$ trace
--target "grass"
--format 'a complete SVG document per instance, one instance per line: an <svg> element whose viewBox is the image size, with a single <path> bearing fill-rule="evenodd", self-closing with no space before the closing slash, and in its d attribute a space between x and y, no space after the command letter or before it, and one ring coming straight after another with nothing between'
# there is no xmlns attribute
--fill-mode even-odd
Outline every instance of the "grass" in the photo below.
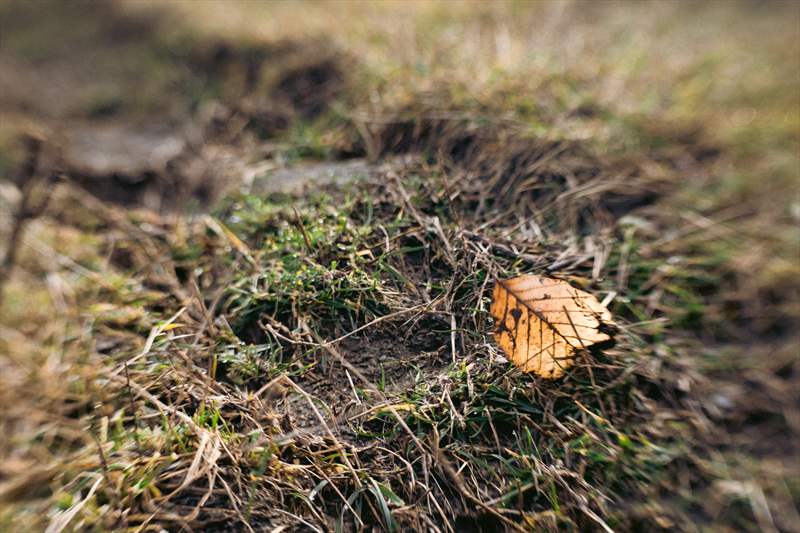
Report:
<svg viewBox="0 0 800 533"><path fill-rule="evenodd" d="M794 5L774 5L766 15L745 5L725 6L540 4L436 5L355 4L290 6L235 3L196 9L175 3L160 15L179 18L196 34L164 61L183 73L179 108L199 123L211 101L226 111L204 123L205 144L233 148L247 163L292 163L360 157L385 160L386 166L350 183L312 186L304 195L229 191L205 213L154 213L100 201L68 180L55 186L48 211L28 225L13 275L3 286L0 352L0 404L3 408L0 529L147 530L287 528L321 530L631 530L647 527L688 531L791 530L798 504L795 417L797 294L797 74L784 66L796 47L782 44L800 15ZM607 300L619 327L614 345L584 353L565 379L551 382L519 373L493 345L488 307L492 280L528 272L562 278ZM148 15L153 7L123 2L120 21ZM164 46L162 32L153 29L131 54ZM85 111L96 119L108 106L101 101ZM328 52L320 62L304 59L320 46ZM130 107L124 103L111 114L124 123ZM32 40L21 38L23 58Z"/></svg>

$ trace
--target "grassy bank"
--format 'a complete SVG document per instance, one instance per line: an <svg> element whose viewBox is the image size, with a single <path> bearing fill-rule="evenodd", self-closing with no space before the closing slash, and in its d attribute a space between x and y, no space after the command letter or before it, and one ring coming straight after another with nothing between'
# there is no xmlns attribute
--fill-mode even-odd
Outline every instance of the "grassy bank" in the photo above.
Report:
<svg viewBox="0 0 800 533"><path fill-rule="evenodd" d="M99 86L65 83L63 108L50 108L35 90L6 93L1 167L10 177L26 155L13 140L31 127L45 141L37 173L59 175L46 210L27 225L10 278L4 280L0 332L0 398L4 411L0 441L0 528L88 530L261 530L284 526L290 530L627 530L640 529L793 531L798 521L797 401L798 249L798 28L800 13L794 4L525 4L171 4L161 8L126 2L76 13L88 30L54 45L42 41L58 8L33 10L37 23L11 30L2 64L24 81L52 71L81 72L79 57L89 47L107 78ZM574 369L559 381L542 380L516 371L492 342L489 300L494 279L530 272L565 279L605 301L619 326L613 345L582 353ZM107 181L48 151L66 130L112 126L126 133L156 122L189 132L186 149L164 169ZM324 161L333 168L365 159L365 167L331 183L306 182L300 195L274 186L275 168L301 168L293 176L303 184L313 163ZM20 189L4 184L2 202L9 221L19 202ZM24 15L5 7L5 21Z"/></svg>

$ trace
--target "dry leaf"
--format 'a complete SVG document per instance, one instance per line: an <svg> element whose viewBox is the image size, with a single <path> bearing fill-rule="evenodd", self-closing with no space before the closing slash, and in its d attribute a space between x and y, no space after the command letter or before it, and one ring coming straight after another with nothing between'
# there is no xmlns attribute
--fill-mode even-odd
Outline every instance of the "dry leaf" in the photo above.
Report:
<svg viewBox="0 0 800 533"><path fill-rule="evenodd" d="M531 372L546 378L558 378L573 364L576 350L611 339L603 326L611 324L611 314L593 295L573 287L565 281L533 275L524 275L509 280L497 281L494 289L491 314L495 320L495 340L517 366L526 372Z"/></svg>

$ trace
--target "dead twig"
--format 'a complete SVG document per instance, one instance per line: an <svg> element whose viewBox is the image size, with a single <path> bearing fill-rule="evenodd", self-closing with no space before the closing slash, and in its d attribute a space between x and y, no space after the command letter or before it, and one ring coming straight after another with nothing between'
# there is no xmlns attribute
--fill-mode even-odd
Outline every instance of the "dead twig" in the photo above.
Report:
<svg viewBox="0 0 800 533"><path fill-rule="evenodd" d="M53 185L59 177L58 173L50 174L46 179L37 174L43 141L37 137L28 136L24 140L26 146L27 156L15 180L21 188L21 200L13 217L4 258L0 266L0 304L2 303L3 287L10 277L18 255L24 229L30 221L38 217L47 209L52 193Z"/></svg>

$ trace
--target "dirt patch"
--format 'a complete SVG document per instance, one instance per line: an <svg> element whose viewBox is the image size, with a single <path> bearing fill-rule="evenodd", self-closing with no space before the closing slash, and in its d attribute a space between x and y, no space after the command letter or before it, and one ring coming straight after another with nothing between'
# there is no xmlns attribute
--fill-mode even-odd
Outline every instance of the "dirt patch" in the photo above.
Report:
<svg viewBox="0 0 800 533"><path fill-rule="evenodd" d="M392 170L400 171L416 162L416 157L411 156L388 158L379 162L372 162L363 158L311 163L304 163L283 168L274 169L270 168L262 172L255 172L247 176L243 184L243 190L249 194L261 195L278 194L298 196L310 189L332 187L345 187L357 182L384 175Z"/></svg>
<svg viewBox="0 0 800 533"><path fill-rule="evenodd" d="M190 208L205 208L224 190L240 182L247 169L248 151L236 146L207 143L193 144L191 135L184 131L164 128L151 128L117 124L95 125L75 127L56 145L51 145L49 149L54 155L51 159L51 167L102 200L132 207L145 207L158 212Z"/></svg>
<svg viewBox="0 0 800 533"><path fill-rule="evenodd" d="M337 345L336 350L381 392L399 402L403 396L411 395L418 384L424 384L446 378L441 373L451 361L449 351L449 335L439 335L425 343L428 348L438 347L431 350L420 350L420 339L401 339L376 331L367 337L346 339ZM337 421L334 433L348 439L355 437L352 429L354 421L360 423L374 417L380 410L363 396L364 384L324 352L318 352L310 359L318 363L312 372L303 375L297 382ZM302 396L290 395L284 399L283 405L276 405L277 412L290 421L292 430L301 431L318 428L321 422Z"/></svg>

